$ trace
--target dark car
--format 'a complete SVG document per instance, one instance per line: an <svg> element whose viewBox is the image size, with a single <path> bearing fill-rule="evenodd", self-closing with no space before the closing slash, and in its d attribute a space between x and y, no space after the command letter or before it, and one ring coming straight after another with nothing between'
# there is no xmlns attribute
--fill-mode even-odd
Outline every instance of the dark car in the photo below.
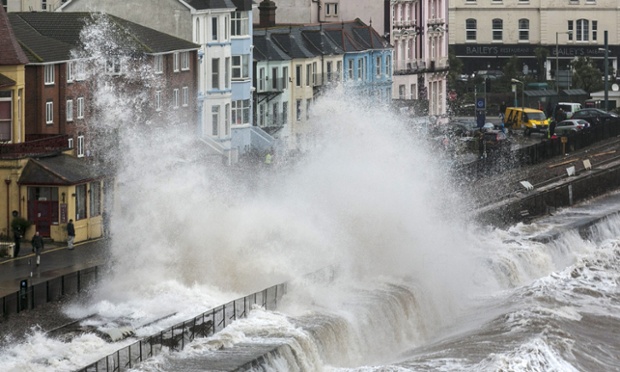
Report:
<svg viewBox="0 0 620 372"><path fill-rule="evenodd" d="M559 122L556 126L555 129L555 135L564 135L568 134L572 132L577 132L589 127L590 127L590 123L583 119L570 119Z"/></svg>
<svg viewBox="0 0 620 372"><path fill-rule="evenodd" d="M571 119L582 119L587 121L592 125L597 125L619 117L617 114L609 112L596 108L586 108L577 111L573 113Z"/></svg>

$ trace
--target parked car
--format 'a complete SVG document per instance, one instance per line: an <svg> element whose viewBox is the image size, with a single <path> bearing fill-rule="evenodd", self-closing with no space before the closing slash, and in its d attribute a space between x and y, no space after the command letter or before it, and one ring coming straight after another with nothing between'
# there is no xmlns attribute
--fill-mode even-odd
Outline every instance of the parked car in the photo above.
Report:
<svg viewBox="0 0 620 372"><path fill-rule="evenodd" d="M570 119L582 119L588 121L591 125L595 125L606 122L619 117L617 114L600 109L596 108L587 108L576 111Z"/></svg>
<svg viewBox="0 0 620 372"><path fill-rule="evenodd" d="M555 130L555 135L564 135L569 134L572 132L578 132L586 128L590 127L590 124L586 120L582 119L569 119L560 122L556 125Z"/></svg>

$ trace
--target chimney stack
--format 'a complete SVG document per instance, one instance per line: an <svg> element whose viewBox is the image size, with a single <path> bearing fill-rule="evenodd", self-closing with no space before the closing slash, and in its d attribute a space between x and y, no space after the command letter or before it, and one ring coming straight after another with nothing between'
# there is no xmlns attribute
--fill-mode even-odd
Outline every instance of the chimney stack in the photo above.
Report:
<svg viewBox="0 0 620 372"><path fill-rule="evenodd" d="M276 20L275 16L276 16L275 12L277 8L274 1L268 0L263 0L259 5L259 27L262 28L272 27L276 25Z"/></svg>

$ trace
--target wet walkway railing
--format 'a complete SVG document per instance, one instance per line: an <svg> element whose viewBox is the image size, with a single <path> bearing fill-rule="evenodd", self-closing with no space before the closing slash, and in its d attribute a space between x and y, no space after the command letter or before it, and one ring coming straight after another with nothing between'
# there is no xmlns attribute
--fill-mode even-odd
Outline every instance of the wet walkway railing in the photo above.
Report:
<svg viewBox="0 0 620 372"><path fill-rule="evenodd" d="M258 305L268 310L275 310L278 302L286 292L287 288L286 283L282 283L236 300L208 311L194 318L175 325L152 336L146 337L111 354L86 367L79 369L80 372L102 371L109 372L118 372L132 368L149 358L154 356L165 350L180 351L197 337L207 337L223 329L235 320L247 317L253 305Z"/></svg>

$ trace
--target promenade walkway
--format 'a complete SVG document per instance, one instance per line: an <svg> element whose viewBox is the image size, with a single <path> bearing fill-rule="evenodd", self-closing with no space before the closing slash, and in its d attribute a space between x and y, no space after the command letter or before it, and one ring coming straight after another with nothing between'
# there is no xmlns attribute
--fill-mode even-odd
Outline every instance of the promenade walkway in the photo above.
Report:
<svg viewBox="0 0 620 372"><path fill-rule="evenodd" d="M108 256L107 241L103 239L99 239L76 243L73 250L68 250L66 242L56 242L46 243L45 248L42 253L40 267L36 266L35 259L30 242L22 241L19 258L0 258L0 298L18 291L21 280L28 278L30 286L83 269L104 264Z"/></svg>

